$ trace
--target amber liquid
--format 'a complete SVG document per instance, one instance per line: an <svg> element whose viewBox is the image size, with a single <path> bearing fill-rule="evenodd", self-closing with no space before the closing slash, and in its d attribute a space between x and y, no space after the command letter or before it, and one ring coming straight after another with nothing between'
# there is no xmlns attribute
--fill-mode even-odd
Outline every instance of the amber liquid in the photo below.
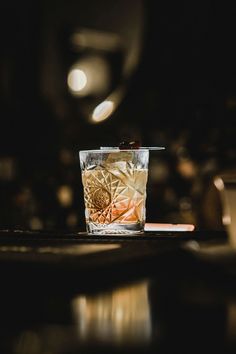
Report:
<svg viewBox="0 0 236 354"><path fill-rule="evenodd" d="M82 178L84 189L84 195L86 211L86 219L87 223L102 224L130 224L139 223L144 224L145 219L146 186L148 173L147 169L136 169L132 168L122 169L102 169L87 170L83 171Z"/></svg>

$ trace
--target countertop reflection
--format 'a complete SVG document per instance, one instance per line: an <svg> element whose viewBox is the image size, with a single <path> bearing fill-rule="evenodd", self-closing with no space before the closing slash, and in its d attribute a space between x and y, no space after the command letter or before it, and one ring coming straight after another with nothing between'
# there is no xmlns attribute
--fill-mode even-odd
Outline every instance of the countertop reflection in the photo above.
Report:
<svg viewBox="0 0 236 354"><path fill-rule="evenodd" d="M148 297L148 282L144 281L139 283L115 289L105 293L94 295L80 295L74 298L72 302L72 308L78 333L78 338L87 341L95 340L108 343L140 345L149 341L151 337L151 326L150 305Z"/></svg>
<svg viewBox="0 0 236 354"><path fill-rule="evenodd" d="M220 264L207 263L205 259L198 259L184 247L187 237L161 236L151 240L116 240L115 245L109 240L102 239L98 252L97 243L77 238L45 239L41 237L40 241L25 239L6 239L5 235L0 243L3 248L0 265L1 290L0 295L0 323L1 329L0 352L6 354L26 354L125 353L160 354L185 352L198 353L205 349L210 352L234 353L236 349L236 291L235 272L230 272ZM230 268L236 268L236 263L231 256ZM26 252L18 252L18 247L28 247ZM50 246L55 252L50 253Z"/></svg>

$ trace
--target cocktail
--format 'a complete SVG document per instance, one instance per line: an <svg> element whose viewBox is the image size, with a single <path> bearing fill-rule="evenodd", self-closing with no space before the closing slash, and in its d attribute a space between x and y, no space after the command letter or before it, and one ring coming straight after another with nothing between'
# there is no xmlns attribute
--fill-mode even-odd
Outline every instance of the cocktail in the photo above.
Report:
<svg viewBox="0 0 236 354"><path fill-rule="evenodd" d="M144 232L145 216L146 188L148 173L149 150L144 148L140 149L132 149L104 148L99 150L94 150L80 151L80 161L84 191L85 213L87 232L90 234L130 234L134 233L138 234Z"/></svg>

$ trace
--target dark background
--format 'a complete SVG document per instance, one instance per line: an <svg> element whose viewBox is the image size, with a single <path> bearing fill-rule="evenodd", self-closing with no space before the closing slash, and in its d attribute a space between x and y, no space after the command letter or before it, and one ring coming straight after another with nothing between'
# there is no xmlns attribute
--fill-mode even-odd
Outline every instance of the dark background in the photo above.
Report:
<svg viewBox="0 0 236 354"><path fill-rule="evenodd" d="M1 124L0 129L0 228L14 227L40 229L75 229L84 224L83 199L78 158L78 149L97 147L101 145L116 145L123 139L140 140L143 145L164 145L167 151L151 154L147 207L147 221L187 223L193 223L199 228L222 228L220 219L221 205L211 179L218 173L235 167L236 68L235 39L236 31L235 6L209 1L162 1L146 0L142 2L143 28L141 35L142 49L138 64L125 84L125 94L119 107L110 118L98 124L90 124L82 108L86 101L71 96L66 86L66 74L76 55L69 44L69 37L75 28L88 21L87 27L94 27L87 14L90 8L92 18L109 18L109 12L104 1L85 2L81 1L34 1L24 0L19 2L13 1L2 1L0 7L1 60L0 103ZM114 73L112 86L116 84L123 56L118 53L109 59ZM130 28L132 28L132 1L126 1L125 14L130 17ZM122 28L122 16L117 16L115 23ZM119 0L112 5L119 7Z"/></svg>

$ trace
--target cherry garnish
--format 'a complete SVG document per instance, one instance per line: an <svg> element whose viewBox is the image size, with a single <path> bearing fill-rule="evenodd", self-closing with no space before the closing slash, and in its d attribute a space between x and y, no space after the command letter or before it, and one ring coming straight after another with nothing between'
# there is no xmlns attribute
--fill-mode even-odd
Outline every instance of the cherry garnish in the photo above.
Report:
<svg viewBox="0 0 236 354"><path fill-rule="evenodd" d="M132 149L130 150L135 149L139 149L140 147L141 146L139 141L124 141L119 144L119 149L121 150Z"/></svg>

